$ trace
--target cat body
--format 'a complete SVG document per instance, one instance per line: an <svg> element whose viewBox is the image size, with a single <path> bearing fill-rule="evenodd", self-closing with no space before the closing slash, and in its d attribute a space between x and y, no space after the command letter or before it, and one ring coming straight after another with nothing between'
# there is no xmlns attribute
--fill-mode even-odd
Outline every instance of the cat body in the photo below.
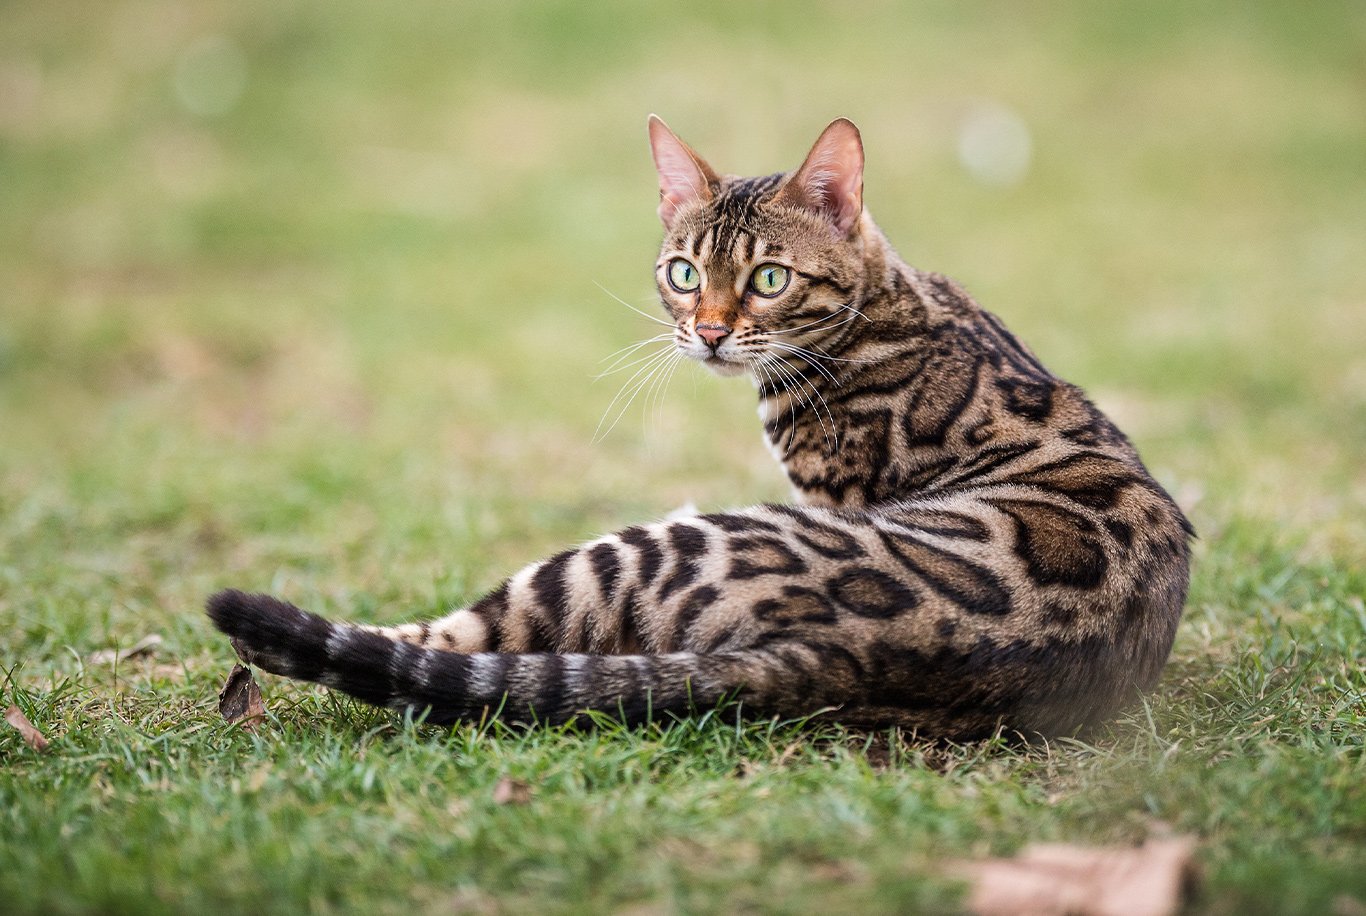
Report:
<svg viewBox="0 0 1366 916"><path fill-rule="evenodd" d="M634 722L704 708L732 696L759 715L800 716L823 710L849 724L900 726L960 740L1002 729L1059 735L1100 720L1156 682L1169 652L1186 595L1191 527L1173 501L1147 472L1130 443L1075 387L1054 377L1002 324L949 279L910 268L897 256L862 206L862 144L854 125L841 119L827 127L799 170L761 178L721 177L654 117L649 122L665 231L656 280L680 350L723 374L751 374L757 386L765 439L791 481L799 505L770 505L631 527L528 566L474 604L435 621L385 628L332 623L267 596L228 591L210 598L208 613L247 659L274 673L325 683L374 704L421 713L439 724L496 713L508 719L558 722L595 708Z"/></svg>

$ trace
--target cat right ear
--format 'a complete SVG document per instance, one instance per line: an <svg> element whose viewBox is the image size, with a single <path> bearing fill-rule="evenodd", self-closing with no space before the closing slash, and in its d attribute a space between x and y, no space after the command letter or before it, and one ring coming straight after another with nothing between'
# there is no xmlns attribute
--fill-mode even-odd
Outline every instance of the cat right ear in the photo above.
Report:
<svg viewBox="0 0 1366 916"><path fill-rule="evenodd" d="M659 177L660 199L658 214L666 228L671 225L678 211L692 204L707 202L713 198L713 188L720 182L715 173L692 149L672 132L659 117L651 114L648 121L649 135L653 157Z"/></svg>
<svg viewBox="0 0 1366 916"><path fill-rule="evenodd" d="M856 126L846 118L838 118L825 128L801 166L790 177L780 193L780 198L794 205L808 209L823 217L842 236L848 236L858 224L861 215L864 157L860 134Z"/></svg>

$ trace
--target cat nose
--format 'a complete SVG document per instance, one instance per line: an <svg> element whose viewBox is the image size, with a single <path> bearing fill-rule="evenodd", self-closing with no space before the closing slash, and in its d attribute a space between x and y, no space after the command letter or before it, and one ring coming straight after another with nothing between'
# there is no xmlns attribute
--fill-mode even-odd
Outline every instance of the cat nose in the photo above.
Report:
<svg viewBox="0 0 1366 916"><path fill-rule="evenodd" d="M724 338L731 333L731 328L720 324L698 324L695 328L697 334L714 350Z"/></svg>

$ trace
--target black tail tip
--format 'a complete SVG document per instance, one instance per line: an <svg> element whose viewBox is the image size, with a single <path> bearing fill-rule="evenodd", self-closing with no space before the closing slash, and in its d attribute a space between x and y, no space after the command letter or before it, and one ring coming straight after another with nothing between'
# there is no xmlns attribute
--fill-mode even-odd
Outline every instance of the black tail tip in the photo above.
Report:
<svg viewBox="0 0 1366 916"><path fill-rule="evenodd" d="M206 612L220 630L230 632L231 625L242 616L242 612L249 602L252 596L237 589L227 589L215 593L207 599L205 607Z"/></svg>
<svg viewBox="0 0 1366 916"><path fill-rule="evenodd" d="M240 636L259 629L264 625L289 621L308 615L293 605L268 595L248 593L235 589L227 589L214 594L206 602L205 611L220 631L231 636Z"/></svg>

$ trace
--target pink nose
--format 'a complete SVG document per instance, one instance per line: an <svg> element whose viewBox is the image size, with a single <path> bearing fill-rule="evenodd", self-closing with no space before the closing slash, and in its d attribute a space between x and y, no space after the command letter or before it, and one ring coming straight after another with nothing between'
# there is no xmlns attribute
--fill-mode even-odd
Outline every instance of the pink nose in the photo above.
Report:
<svg viewBox="0 0 1366 916"><path fill-rule="evenodd" d="M695 329L697 334L713 349L717 347L721 340L731 333L731 328L717 324L698 324Z"/></svg>

